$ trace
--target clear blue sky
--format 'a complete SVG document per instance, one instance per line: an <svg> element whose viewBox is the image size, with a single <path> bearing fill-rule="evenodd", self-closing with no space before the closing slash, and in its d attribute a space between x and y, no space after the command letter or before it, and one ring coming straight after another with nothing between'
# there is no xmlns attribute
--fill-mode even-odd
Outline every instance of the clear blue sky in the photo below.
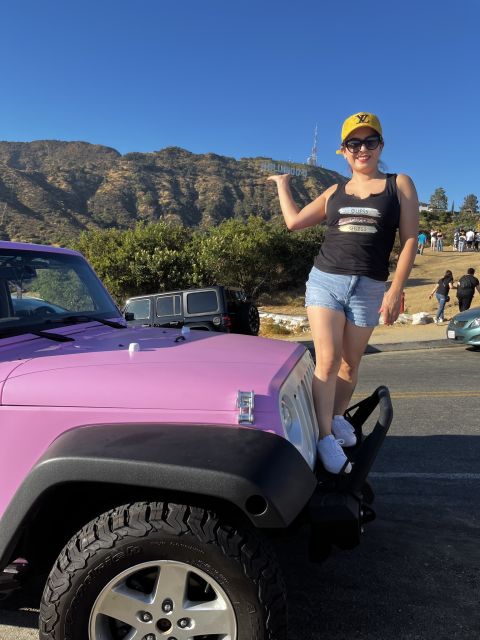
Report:
<svg viewBox="0 0 480 640"><path fill-rule="evenodd" d="M212 152L237 158L260 155L303 163L311 151L314 125L318 122L318 157L320 165L345 173L344 159L335 155L342 119L358 110L375 111L383 123L385 142L384 159L390 171L407 173L415 180L421 200L428 201L435 188L442 185L458 209L466 195L473 192L480 198L479 145L480 97L480 2L476 0L327 1L315 0L168 0L11 0L0 8L2 93L0 104L0 139L14 141L42 139L81 140L111 146L123 153L130 151L154 151L173 144L197 153Z"/></svg>

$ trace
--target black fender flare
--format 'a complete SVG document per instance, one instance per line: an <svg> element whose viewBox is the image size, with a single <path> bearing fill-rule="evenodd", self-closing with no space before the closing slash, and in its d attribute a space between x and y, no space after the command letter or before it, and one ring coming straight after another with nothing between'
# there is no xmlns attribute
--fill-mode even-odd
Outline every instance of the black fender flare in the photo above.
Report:
<svg viewBox="0 0 480 640"><path fill-rule="evenodd" d="M289 526L307 504L317 485L315 475L297 449L285 439L272 433L248 428L230 426L167 424L138 424L130 423L81 426L65 432L53 442L22 483L0 521L0 565L9 559L8 554L23 527L28 526L29 518L48 491L56 486L72 482L120 484L217 498L234 505L244 513L256 528L283 528Z"/></svg>

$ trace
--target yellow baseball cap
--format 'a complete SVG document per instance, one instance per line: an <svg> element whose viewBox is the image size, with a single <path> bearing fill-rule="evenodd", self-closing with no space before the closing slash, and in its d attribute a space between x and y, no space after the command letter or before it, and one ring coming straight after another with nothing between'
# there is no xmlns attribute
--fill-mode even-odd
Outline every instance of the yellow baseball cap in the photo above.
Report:
<svg viewBox="0 0 480 640"><path fill-rule="evenodd" d="M382 136L382 128L378 118L374 113L359 112L348 117L343 124L341 134L341 142L343 143L348 136L354 131L359 128L367 126L373 129ZM335 152L338 154L342 154L342 150L340 149Z"/></svg>

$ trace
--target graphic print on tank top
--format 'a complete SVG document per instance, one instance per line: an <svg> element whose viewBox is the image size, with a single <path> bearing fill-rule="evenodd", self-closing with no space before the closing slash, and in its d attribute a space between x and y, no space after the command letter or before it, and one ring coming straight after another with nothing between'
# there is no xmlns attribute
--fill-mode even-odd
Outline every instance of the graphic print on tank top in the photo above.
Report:
<svg viewBox="0 0 480 640"><path fill-rule="evenodd" d="M377 222L381 215L377 209L369 207L351 206L340 208L338 212L340 216L338 223L338 227L340 232L361 233L377 233L378 229Z"/></svg>

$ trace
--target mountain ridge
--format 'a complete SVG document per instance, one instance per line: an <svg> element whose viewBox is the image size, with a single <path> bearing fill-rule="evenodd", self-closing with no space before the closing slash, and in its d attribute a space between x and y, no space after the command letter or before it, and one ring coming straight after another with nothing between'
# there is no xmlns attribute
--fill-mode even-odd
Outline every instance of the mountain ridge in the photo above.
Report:
<svg viewBox="0 0 480 640"><path fill-rule="evenodd" d="M302 206L316 197L329 186L347 178L331 170L259 157L237 159L212 153L196 154L180 147L168 147L154 152L130 152L123 155L113 148L80 141L38 140L30 142L0 142L0 239L58 244L67 244L83 230L113 227L128 229L140 222L148 223L163 220L175 220L194 227L216 224L229 217L247 217L255 213L269 220L279 216L278 200L272 184L266 181L266 174L262 167L265 162L287 164L308 169L307 178L292 178L292 191L297 203Z"/></svg>

